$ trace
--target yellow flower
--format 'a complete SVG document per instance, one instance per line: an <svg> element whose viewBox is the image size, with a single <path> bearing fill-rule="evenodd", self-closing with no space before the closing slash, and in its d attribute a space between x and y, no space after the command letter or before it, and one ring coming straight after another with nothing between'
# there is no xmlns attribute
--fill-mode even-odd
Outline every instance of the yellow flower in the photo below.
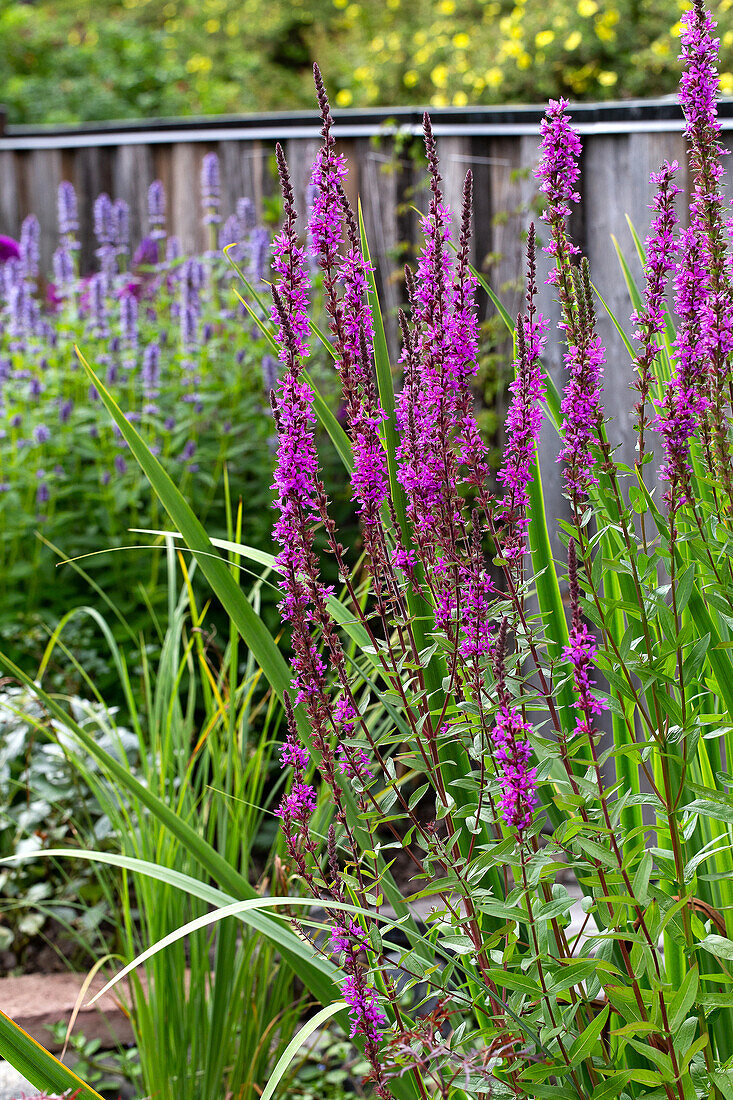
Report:
<svg viewBox="0 0 733 1100"><path fill-rule="evenodd" d="M464 33L458 33L452 38L453 45L458 49L466 49L470 44L470 39L468 34Z"/></svg>
<svg viewBox="0 0 733 1100"><path fill-rule="evenodd" d="M582 36L579 31L575 30L565 39L564 46L565 50L570 51L574 51L580 44L582 40Z"/></svg>
<svg viewBox="0 0 733 1100"><path fill-rule="evenodd" d="M670 34L675 37L680 37L683 29L682 23L678 21L670 28Z"/></svg>
<svg viewBox="0 0 733 1100"><path fill-rule="evenodd" d="M211 18L206 21L205 26L205 30L210 34L216 33L220 28L220 21L216 18Z"/></svg>
<svg viewBox="0 0 733 1100"><path fill-rule="evenodd" d="M406 87L410 88L415 86L419 81L419 75L417 71L413 69L406 71L403 77L403 82Z"/></svg>
<svg viewBox="0 0 733 1100"><path fill-rule="evenodd" d="M535 45L539 50L550 44L554 41L555 35L552 30L545 30L535 34Z"/></svg>
<svg viewBox="0 0 733 1100"><path fill-rule="evenodd" d="M205 74L211 71L213 64L211 58L199 54L195 54L190 57L186 63L186 68L188 72L194 74L198 73Z"/></svg>
<svg viewBox="0 0 733 1100"><path fill-rule="evenodd" d="M384 49L384 40L381 36L377 36L371 40L370 46L371 50L378 53Z"/></svg>
<svg viewBox="0 0 733 1100"><path fill-rule="evenodd" d="M387 0L387 7L391 10L397 10L400 6L401 0Z"/></svg>
<svg viewBox="0 0 733 1100"><path fill-rule="evenodd" d="M501 69L495 66L487 70L484 76L485 84L491 88L497 88L503 81L503 74Z"/></svg>
<svg viewBox="0 0 733 1100"><path fill-rule="evenodd" d="M726 31L722 38L722 43L724 47L729 47L733 42L733 31Z"/></svg>
<svg viewBox="0 0 733 1100"><path fill-rule="evenodd" d="M443 92L433 94L430 101L432 107L444 107L449 105L449 99Z"/></svg>
<svg viewBox="0 0 733 1100"><path fill-rule="evenodd" d="M595 28L596 35L601 41L608 42L615 41L617 32L603 23L598 23Z"/></svg>
<svg viewBox="0 0 733 1100"><path fill-rule="evenodd" d="M353 93L348 89L340 89L336 95L336 104L340 107L349 107L353 101Z"/></svg>
<svg viewBox="0 0 733 1100"><path fill-rule="evenodd" d="M527 69L531 66L532 60L530 54L523 50L518 55L516 61L518 69Z"/></svg>
<svg viewBox="0 0 733 1100"><path fill-rule="evenodd" d="M610 71L601 71L598 75L598 82L604 87L609 87L614 85L618 79L617 73Z"/></svg>
<svg viewBox="0 0 733 1100"><path fill-rule="evenodd" d="M347 6L348 0L333 0L334 7L338 9L343 9Z"/></svg>
<svg viewBox="0 0 733 1100"><path fill-rule="evenodd" d="M720 90L721 94L728 96L733 95L733 73L729 72L720 73L719 82Z"/></svg>
<svg viewBox="0 0 733 1100"><path fill-rule="evenodd" d="M454 0L440 0L438 8L441 14L450 15L454 14L455 10L455 4Z"/></svg>
<svg viewBox="0 0 733 1100"><path fill-rule="evenodd" d="M468 98L467 94L463 91L459 91L454 94L453 99L453 106L460 107L465 107L468 103Z"/></svg>
<svg viewBox="0 0 733 1100"><path fill-rule="evenodd" d="M430 74L432 82L436 87L441 88L446 87L448 81L449 71L446 65L440 64L433 69Z"/></svg>
<svg viewBox="0 0 733 1100"><path fill-rule="evenodd" d="M595 0L578 0L577 7L577 11L580 16L584 18L589 18L598 12L598 5Z"/></svg>

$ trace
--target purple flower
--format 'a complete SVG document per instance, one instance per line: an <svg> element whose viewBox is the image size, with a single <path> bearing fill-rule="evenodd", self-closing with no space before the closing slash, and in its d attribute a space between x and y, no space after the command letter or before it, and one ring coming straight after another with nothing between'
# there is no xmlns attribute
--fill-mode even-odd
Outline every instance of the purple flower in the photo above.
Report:
<svg viewBox="0 0 733 1100"><path fill-rule="evenodd" d="M342 986L342 995L349 1008L349 1016L351 1023L350 1034L352 1038L358 1035L364 1036L367 1042L378 1043L382 1036L384 1026L387 1022L387 1018L379 1007L378 995L375 990L365 983L361 975L357 973L346 977Z"/></svg>
<svg viewBox="0 0 733 1100"><path fill-rule="evenodd" d="M100 245L112 245L115 231L115 222L113 212L112 203L109 196L106 192L102 192L96 198L93 209L94 225L94 231Z"/></svg>
<svg viewBox="0 0 733 1100"><path fill-rule="evenodd" d="M16 260L20 258L20 250L18 242L6 235L0 235L0 264L4 264L9 260Z"/></svg>
<svg viewBox="0 0 733 1100"><path fill-rule="evenodd" d="M50 437L50 430L43 424L37 424L33 430L33 438L37 444L42 444L48 441Z"/></svg>
<svg viewBox="0 0 733 1100"><path fill-rule="evenodd" d="M664 314L665 298L669 274L675 267L678 248L674 236L677 219L674 207L675 196L681 192L672 179L678 168L677 161L663 163L659 173L652 173L650 179L657 189L651 208L654 215L646 243L646 257L644 303L641 309L632 313L631 321L634 326L634 338L642 345L633 362L637 377L633 385L640 395L640 400L635 406L639 439L639 455L641 460L644 454L644 430L650 423L646 415L646 404L651 386L656 380L653 374L653 366L658 353L657 338L664 330Z"/></svg>
<svg viewBox="0 0 733 1100"><path fill-rule="evenodd" d="M133 351L137 349L139 337L138 330L138 305L135 296L131 294L124 294L120 300L120 320L122 335L129 349Z"/></svg>
<svg viewBox="0 0 733 1100"><path fill-rule="evenodd" d="M556 461L565 461L564 479L567 490L575 506L587 498L590 487L598 481L594 471L595 461L591 447L598 442L598 430L602 421L603 407L601 402L602 382L602 369L605 362L605 351L599 337L588 333L587 328L580 335L579 343L570 345L564 359L569 375L561 401L563 447Z"/></svg>
<svg viewBox="0 0 733 1100"><path fill-rule="evenodd" d="M278 146L277 159L285 198L285 221L282 229L273 242L273 268L280 278L279 293L282 304L282 311L274 304L271 311L271 318L276 327L276 338L280 348L279 357L284 363L288 362L292 353L305 357L309 354L308 338L310 329L308 314L308 299L309 283L304 251L298 241L292 188L282 149Z"/></svg>
<svg viewBox="0 0 733 1100"><path fill-rule="evenodd" d="M241 258L241 248L239 247L242 237L241 233L240 222L236 214L229 216L224 223L219 235L219 247L222 251L227 247L232 246L229 250L229 254L237 263Z"/></svg>
<svg viewBox="0 0 733 1100"><path fill-rule="evenodd" d="M493 654L494 673L499 701L492 738L502 792L500 802L504 819L508 826L517 828L520 833L530 825L537 802L535 786L536 768L529 767L531 748L528 738L532 728L525 722L507 690L505 676L505 658L507 622L505 617L500 625Z"/></svg>
<svg viewBox="0 0 733 1100"><path fill-rule="evenodd" d="M36 500L39 505L42 505L48 502L50 497L50 491L47 482L43 481L39 481L36 493Z"/></svg>
<svg viewBox="0 0 733 1100"><path fill-rule="evenodd" d="M122 454L119 453L115 455L114 461L114 465L117 473L121 476L125 474L127 470L127 464L125 459Z"/></svg>
<svg viewBox="0 0 733 1100"><path fill-rule="evenodd" d="M236 216L243 236L248 233L255 227L256 221L256 215L254 205L251 199L247 197L242 197L236 201Z"/></svg>
<svg viewBox="0 0 733 1100"><path fill-rule="evenodd" d="M575 539L571 539L568 548L568 565L571 620L568 645L563 649L563 658L572 664L574 685L579 697L573 705L582 712L576 719L576 733L590 737L594 735L593 717L608 709L607 703L594 693L594 682L590 675L597 649L596 641L582 620L580 605L580 592L577 574L577 556Z"/></svg>
<svg viewBox="0 0 733 1100"><path fill-rule="evenodd" d="M201 188L202 204L204 211L204 225L215 225L220 223L221 219L219 211L221 197L220 182L219 160L218 155L212 152L205 155L203 159L201 171Z"/></svg>
<svg viewBox="0 0 733 1100"><path fill-rule="evenodd" d="M67 181L62 181L59 185L57 195L57 205L58 227L63 245L70 249L79 249L79 242L75 239L79 229L77 198L73 185Z"/></svg>
<svg viewBox="0 0 733 1100"><path fill-rule="evenodd" d="M59 406L59 419L62 424L66 424L69 420L74 407L74 403L72 399L68 399Z"/></svg>
<svg viewBox="0 0 733 1100"><path fill-rule="evenodd" d="M74 265L71 253L67 245L62 245L53 253L53 267L56 284L62 295L68 294L74 279Z"/></svg>
<svg viewBox="0 0 733 1100"><path fill-rule="evenodd" d="M40 255L40 224L37 217L31 213L22 221L19 251L22 277L32 284L37 278L39 273Z"/></svg>
<svg viewBox="0 0 733 1100"><path fill-rule="evenodd" d="M269 394L275 387L278 377L277 361L270 355L265 354L262 359L261 368L264 390ZM237 360L241 363L243 360Z"/></svg>
<svg viewBox="0 0 733 1100"><path fill-rule="evenodd" d="M556 258L556 267L547 282L556 282L560 268L580 249L568 242L565 233L565 220L571 212L571 205L580 202L580 194L574 189L580 177L579 160L582 146L578 134L570 125L570 117L567 113L568 103L562 99L556 101L550 100L541 127L541 161L535 174L540 183L540 190L547 198L543 219L551 226L552 239L544 251Z"/></svg>
<svg viewBox="0 0 733 1100"><path fill-rule="evenodd" d="M159 180L154 180L148 190L148 221L150 237L156 241L165 237L166 198L163 183ZM152 262L157 262L157 248L156 251L156 259Z"/></svg>
<svg viewBox="0 0 733 1100"><path fill-rule="evenodd" d="M135 251L133 257L133 267L152 267L158 264L158 246L157 239L151 236L147 236L142 238Z"/></svg>
<svg viewBox="0 0 733 1100"><path fill-rule="evenodd" d="M262 282L268 274L268 259L270 248L270 235L267 229L263 227L257 227L251 231L249 243L250 265L249 270L254 284Z"/></svg>
<svg viewBox="0 0 733 1100"><path fill-rule="evenodd" d="M129 206L124 200L119 199L114 202L112 209L113 229L115 251L119 255L125 255L129 250L130 224L129 226Z"/></svg>
<svg viewBox="0 0 733 1100"><path fill-rule="evenodd" d="M504 461L496 479L504 486L505 495L498 518L503 528L500 539L502 555L510 562L521 560L527 551L526 534L528 524L527 507L529 503L528 486L543 417L541 404L546 394L540 359L546 339L545 332L548 323L535 309L535 240L533 223L529 232L527 252L528 258L527 283L527 314L518 317L516 330L517 358L515 362L515 378L509 387L513 397L506 417Z"/></svg>
<svg viewBox="0 0 733 1100"><path fill-rule="evenodd" d="M690 458L690 441L700 429L707 451L712 447L704 413L708 407L707 380L713 340L704 309L705 294L708 283L708 270L705 265L704 245L692 226L682 233L680 240L681 260L675 278L675 305L678 323L675 345L676 365L672 381L665 389L662 401L656 402L657 415L652 426L661 434L666 460L660 468L660 476L671 483L666 499L672 511L676 511L689 496Z"/></svg>

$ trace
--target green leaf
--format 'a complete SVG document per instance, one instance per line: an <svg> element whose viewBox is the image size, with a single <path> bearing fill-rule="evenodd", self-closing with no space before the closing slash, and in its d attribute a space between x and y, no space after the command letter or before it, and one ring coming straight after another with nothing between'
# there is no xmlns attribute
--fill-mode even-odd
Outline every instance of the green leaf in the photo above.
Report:
<svg viewBox="0 0 733 1100"><path fill-rule="evenodd" d="M699 946L717 958L729 961L733 961L733 940L712 933L699 942Z"/></svg>
<svg viewBox="0 0 733 1100"><path fill-rule="evenodd" d="M311 1018L296 1034L285 1049L275 1066L261 1095L260 1100L271 1100L277 1088L295 1057L298 1050L314 1032L320 1028L331 1018L347 1006L344 1001L338 1001L331 1005L324 1007Z"/></svg>
<svg viewBox="0 0 733 1100"><path fill-rule="evenodd" d="M668 1009L671 1033L675 1033L688 1014L696 999L699 982L699 974L697 964L693 964L687 972L679 989L675 994Z"/></svg>
<svg viewBox="0 0 733 1100"><path fill-rule="evenodd" d="M598 1014L575 1040L569 1052L570 1065L576 1066L594 1053L606 1023L610 1010L610 1006L606 1005L602 1011Z"/></svg>
<svg viewBox="0 0 733 1100"><path fill-rule="evenodd" d="M627 1070L613 1075L605 1080L602 1084L594 1087L593 1092L593 1100L611 1100L618 1095L630 1081L632 1078L632 1072Z"/></svg>
<svg viewBox="0 0 733 1100"><path fill-rule="evenodd" d="M68 1092L72 1093L81 1100L102 1100L98 1093L65 1066L0 1010L0 1057L7 1061L35 1087L43 1092L62 1095Z"/></svg>

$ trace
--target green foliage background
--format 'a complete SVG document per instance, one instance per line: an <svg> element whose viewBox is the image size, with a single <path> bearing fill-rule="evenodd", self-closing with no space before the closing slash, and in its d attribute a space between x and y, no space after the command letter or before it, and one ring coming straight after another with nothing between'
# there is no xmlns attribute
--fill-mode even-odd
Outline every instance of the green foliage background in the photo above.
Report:
<svg viewBox="0 0 733 1100"><path fill-rule="evenodd" d="M10 123L56 123L115 118L193 115L312 108L311 64L318 59L337 107L430 103L433 107L516 102L540 102L554 95L589 100L673 94L679 77L678 51L679 16L689 5L681 0L124 0L6 0L0 7L0 101L6 105ZM733 0L720 0L712 5L721 36L721 92L733 95Z"/></svg>

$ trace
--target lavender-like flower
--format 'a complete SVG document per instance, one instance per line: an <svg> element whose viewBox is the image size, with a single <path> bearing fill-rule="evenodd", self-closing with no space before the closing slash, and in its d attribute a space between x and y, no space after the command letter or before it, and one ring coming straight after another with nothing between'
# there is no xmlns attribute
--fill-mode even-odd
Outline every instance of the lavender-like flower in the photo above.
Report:
<svg viewBox="0 0 733 1100"><path fill-rule="evenodd" d="M159 395L160 357L160 348L158 342L152 342L144 348L141 376L144 398L143 413L147 415L155 415L160 411L155 401Z"/></svg>
<svg viewBox="0 0 733 1100"><path fill-rule="evenodd" d="M236 203L236 216L239 222L241 234L245 236L251 232L255 227L256 223L256 214L254 204L250 198L245 196L238 199Z"/></svg>
<svg viewBox="0 0 733 1100"><path fill-rule="evenodd" d="M117 199L112 206L113 234L113 242L117 256L125 256L129 253L130 233L130 216L129 205L123 199Z"/></svg>
<svg viewBox="0 0 733 1100"><path fill-rule="evenodd" d="M58 186L57 204L58 228L62 243L66 248L73 251L80 248L80 244L77 238L79 227L78 209L76 192L72 184L67 181L62 181Z"/></svg>
<svg viewBox="0 0 733 1100"><path fill-rule="evenodd" d="M114 275L116 266L115 261L115 241L116 221L111 200L107 193L103 192L95 199L93 211L94 217L94 230L99 246L96 251L102 271L109 279Z"/></svg>
<svg viewBox="0 0 733 1100"><path fill-rule="evenodd" d="M26 280L30 287L33 288L38 277L40 268L40 224L37 217L31 213L22 222L19 248L20 254L20 268L22 277Z"/></svg>
<svg viewBox="0 0 733 1100"><path fill-rule="evenodd" d="M109 325L107 303L108 282L105 272L100 272L91 278L90 287L90 317L96 336L103 338L109 336Z"/></svg>
<svg viewBox="0 0 733 1100"><path fill-rule="evenodd" d="M201 171L201 195L204 214L204 224L208 226L217 225L222 221L219 213L221 197L219 161L218 155L212 152L205 155L203 159Z"/></svg>
<svg viewBox="0 0 733 1100"><path fill-rule="evenodd" d="M73 259L68 247L65 243L54 251L53 258L53 267L55 283L59 293L62 297L66 297L72 291L75 272Z"/></svg>
<svg viewBox="0 0 733 1100"><path fill-rule="evenodd" d="M162 181L156 180L149 185L147 200L148 204L148 218L149 236L156 241L165 238L166 204L165 190Z"/></svg>
<svg viewBox="0 0 733 1100"><path fill-rule="evenodd" d="M46 425L42 424L37 424L33 430L33 437L35 442L40 445L46 442L50 439L50 432Z"/></svg>
<svg viewBox="0 0 733 1100"><path fill-rule="evenodd" d="M269 277L269 266L268 261L271 245L269 232L264 226L254 228L251 232L249 240L249 269L251 282L256 285Z"/></svg>

